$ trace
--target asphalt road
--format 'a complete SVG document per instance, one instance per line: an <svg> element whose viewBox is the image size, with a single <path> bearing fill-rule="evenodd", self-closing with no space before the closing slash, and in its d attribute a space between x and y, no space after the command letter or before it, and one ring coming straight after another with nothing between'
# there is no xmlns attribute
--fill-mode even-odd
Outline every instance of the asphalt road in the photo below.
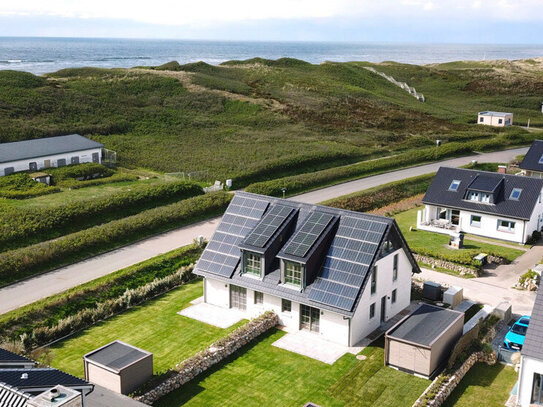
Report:
<svg viewBox="0 0 543 407"><path fill-rule="evenodd" d="M92 258L14 284L0 289L0 314L1 314L92 280L158 255L190 243L199 235L210 238L218 223L220 218L214 218L158 235ZM473 158L480 162L506 162L518 155L523 154L529 149L527 147L517 149L452 159L360 179L295 196L289 199L309 203L316 203L391 182L419 175L435 172L441 166L452 166L456 167L469 164Z"/></svg>

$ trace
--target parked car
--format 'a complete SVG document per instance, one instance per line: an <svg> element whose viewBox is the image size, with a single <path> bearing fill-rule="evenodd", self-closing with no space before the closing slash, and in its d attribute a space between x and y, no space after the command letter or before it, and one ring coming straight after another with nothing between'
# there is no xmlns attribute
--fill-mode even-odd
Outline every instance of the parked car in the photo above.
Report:
<svg viewBox="0 0 543 407"><path fill-rule="evenodd" d="M504 347L511 350L521 350L525 340L525 336L529 325L530 320L530 316L522 316L513 324L507 333L504 339Z"/></svg>

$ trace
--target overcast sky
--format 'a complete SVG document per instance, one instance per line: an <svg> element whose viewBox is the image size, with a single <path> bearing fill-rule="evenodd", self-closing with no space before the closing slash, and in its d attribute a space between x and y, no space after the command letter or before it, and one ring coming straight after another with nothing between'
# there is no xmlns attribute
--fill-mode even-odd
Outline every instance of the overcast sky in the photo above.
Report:
<svg viewBox="0 0 543 407"><path fill-rule="evenodd" d="M541 44L543 40L543 0L272 0L154 0L150 1L130 0L1 0L0 5L0 36L44 36L166 38L239 40L274 40L439 42L482 43L508 43Z"/></svg>

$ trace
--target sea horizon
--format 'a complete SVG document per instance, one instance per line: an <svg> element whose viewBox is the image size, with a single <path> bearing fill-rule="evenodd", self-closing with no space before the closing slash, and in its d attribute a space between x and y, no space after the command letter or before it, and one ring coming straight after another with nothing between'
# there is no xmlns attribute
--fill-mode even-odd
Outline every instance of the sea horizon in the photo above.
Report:
<svg viewBox="0 0 543 407"><path fill-rule="evenodd" d="M357 41L342 42L332 41L257 41L170 39L147 39L91 37L0 37L0 70L18 70L41 74L52 72L67 68L88 67L115 68L128 68L136 66L156 66L175 60L181 64L200 61L215 65L231 60L243 60L257 57L275 59L286 57L295 58L316 64L328 61L337 62L360 61L376 62L391 61L421 65L456 61L513 60L543 57L543 44L492 44L367 42Z"/></svg>

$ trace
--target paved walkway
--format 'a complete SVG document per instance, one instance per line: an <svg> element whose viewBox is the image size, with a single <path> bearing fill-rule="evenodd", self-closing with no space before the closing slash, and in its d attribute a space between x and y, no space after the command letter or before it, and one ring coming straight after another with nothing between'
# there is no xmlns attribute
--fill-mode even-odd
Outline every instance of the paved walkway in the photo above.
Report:
<svg viewBox="0 0 543 407"><path fill-rule="evenodd" d="M0 289L0 314L4 313L35 301L64 291L73 287L190 243L199 235L210 238L218 223L220 218L216 218L167 232L162 234L87 260L73 264L33 278ZM383 184L423 174L434 172L441 166L460 166L469 164L473 158L480 162L506 162L518 155L526 152L527 148L515 149L447 160L361 179L296 196L290 199L308 203L316 203Z"/></svg>

